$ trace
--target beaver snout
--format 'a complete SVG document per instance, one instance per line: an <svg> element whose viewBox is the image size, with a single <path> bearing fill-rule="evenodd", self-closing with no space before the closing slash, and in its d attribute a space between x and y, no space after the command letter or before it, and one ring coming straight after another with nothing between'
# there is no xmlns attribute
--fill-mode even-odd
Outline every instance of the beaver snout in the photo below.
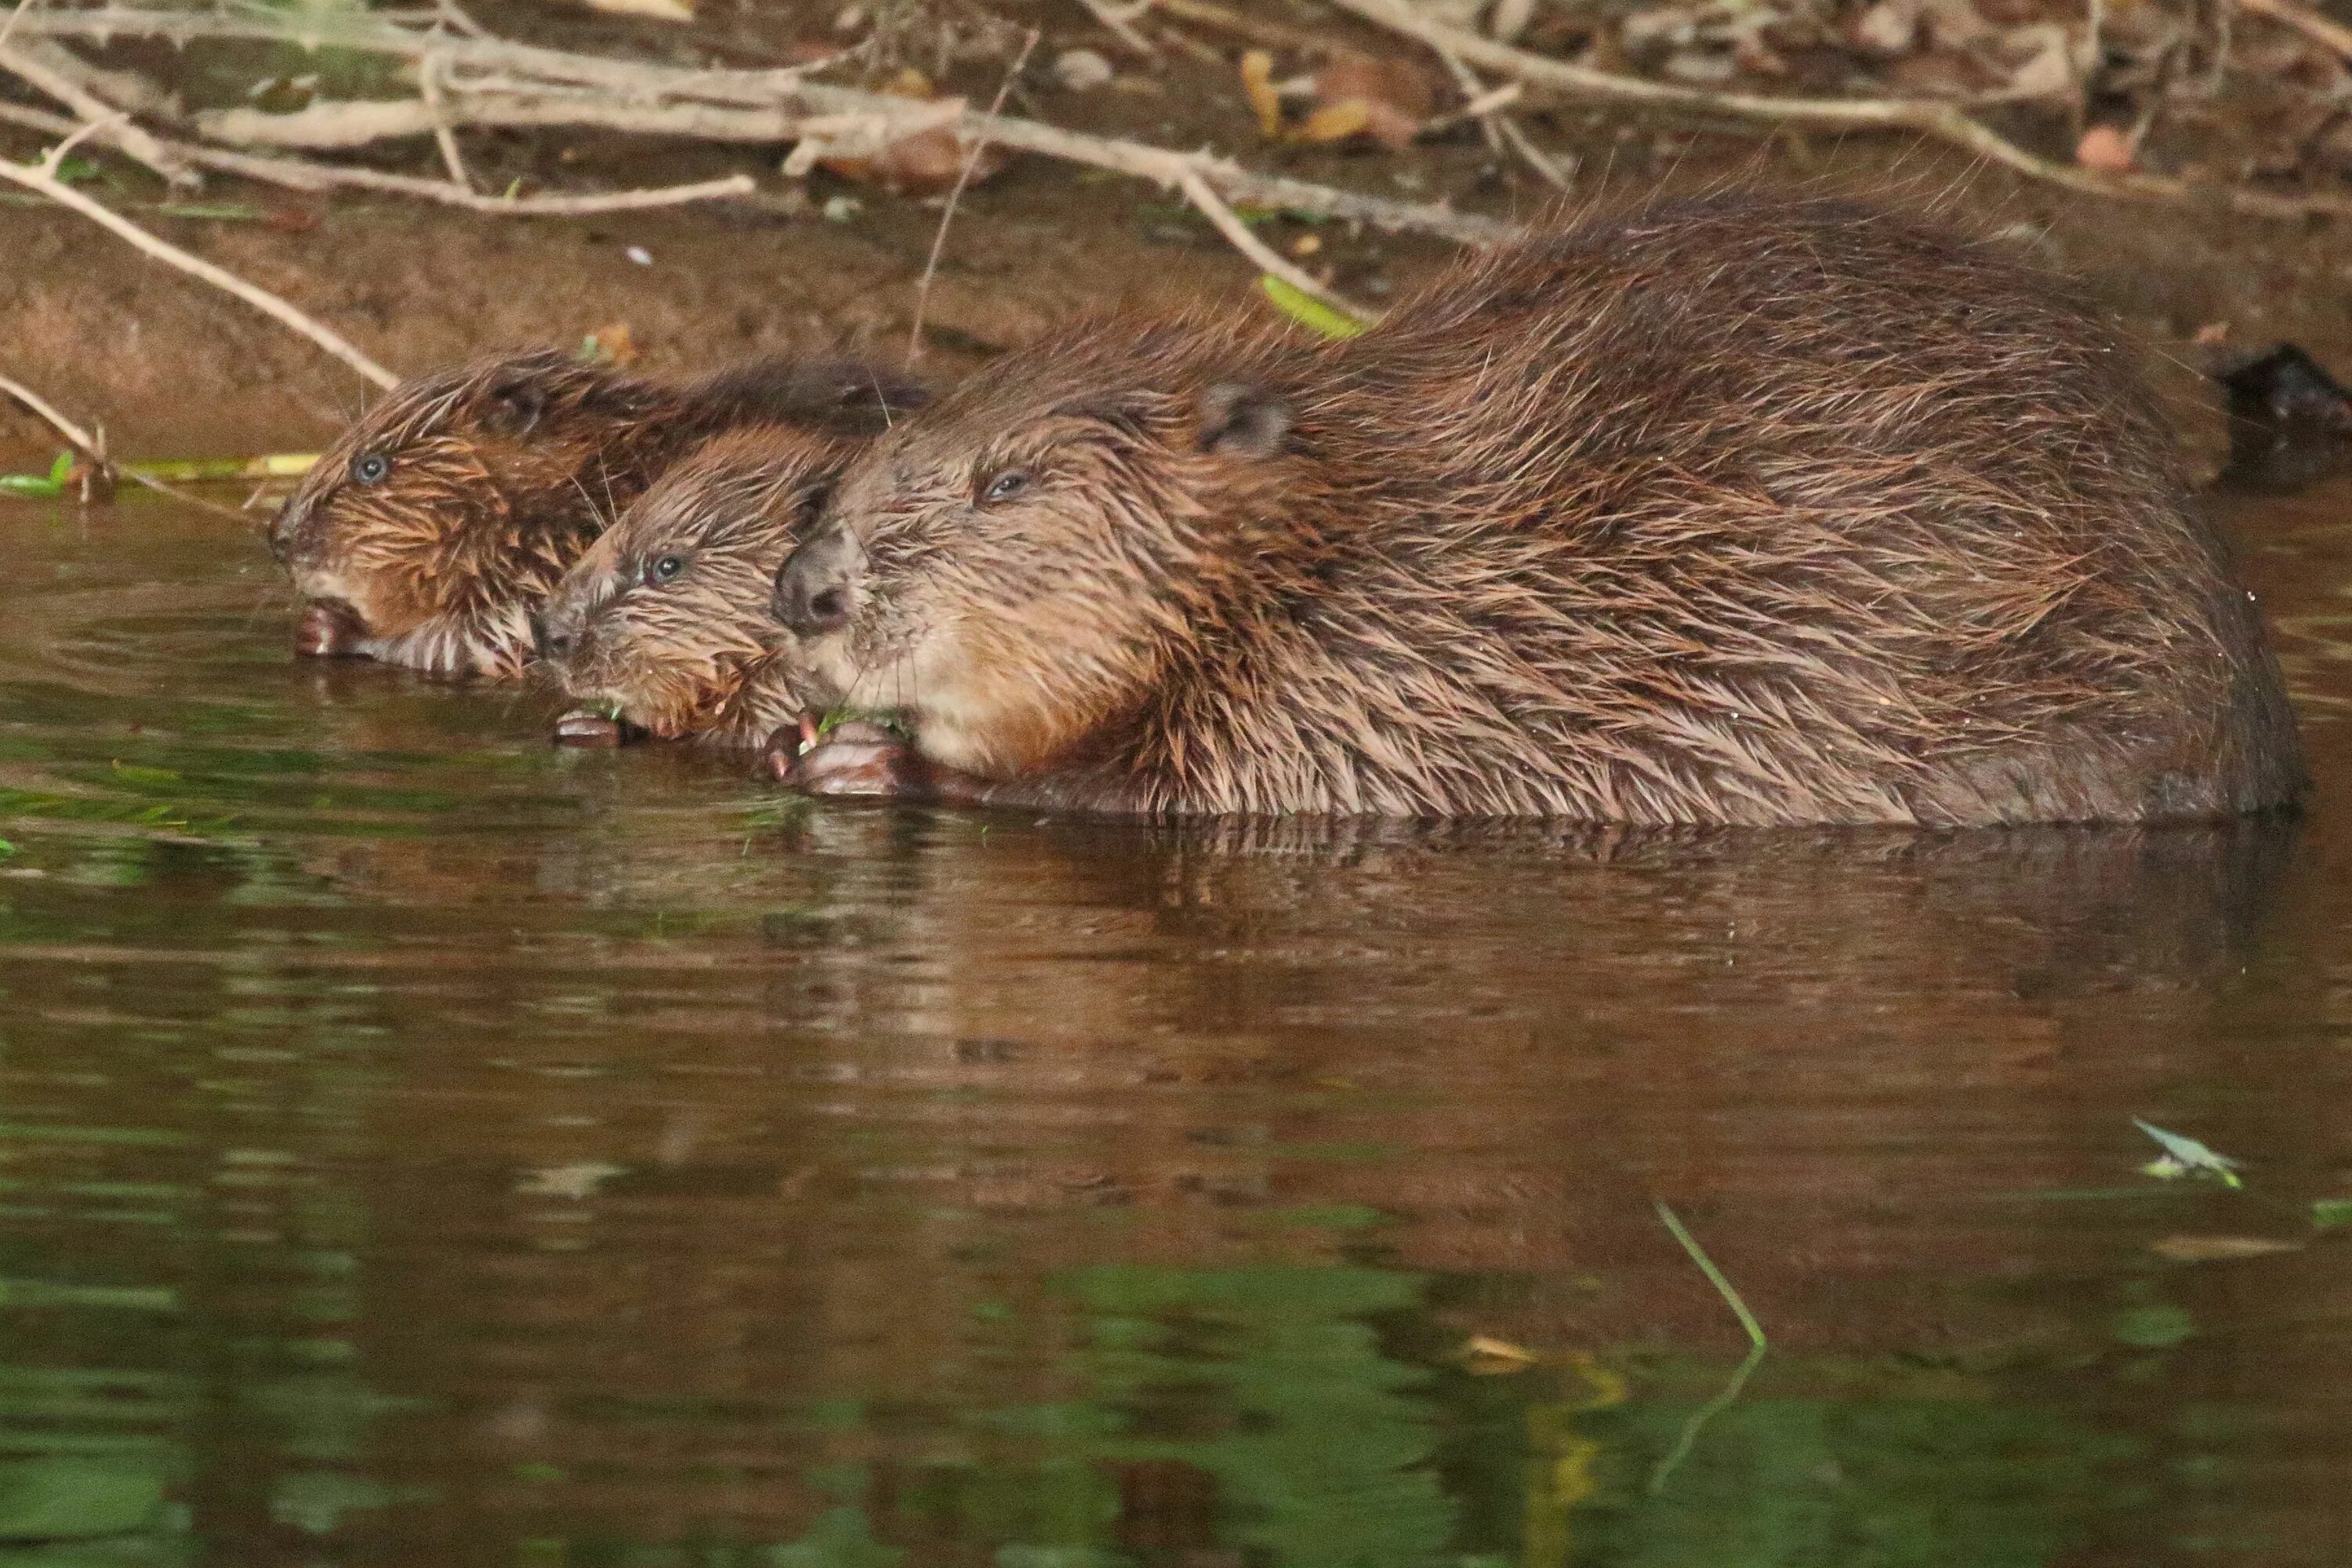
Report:
<svg viewBox="0 0 2352 1568"><path fill-rule="evenodd" d="M266 537L268 547L274 560L282 564L291 564L296 541L310 510L306 499L299 495L283 502L270 522Z"/></svg>
<svg viewBox="0 0 2352 1568"><path fill-rule="evenodd" d="M854 592L864 563L864 552L853 534L837 524L824 529L801 542L786 559L777 575L772 607L776 617L797 636L814 638L838 630L849 621Z"/></svg>
<svg viewBox="0 0 2352 1568"><path fill-rule="evenodd" d="M576 628L571 617L542 612L530 616L534 649L541 659L560 660L571 652L576 638Z"/></svg>

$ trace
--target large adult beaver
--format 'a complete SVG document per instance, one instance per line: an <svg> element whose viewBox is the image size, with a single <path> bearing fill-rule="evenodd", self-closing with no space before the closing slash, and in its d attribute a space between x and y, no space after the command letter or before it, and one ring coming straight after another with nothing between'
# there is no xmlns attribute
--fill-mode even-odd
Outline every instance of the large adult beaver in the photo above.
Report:
<svg viewBox="0 0 2352 1568"><path fill-rule="evenodd" d="M308 605L297 634L298 653L366 657L439 673L512 676L530 658L530 614L596 534L685 451L717 432L751 423L783 423L839 434L872 434L923 395L903 377L852 362L758 359L698 381L672 384L643 379L551 351L491 358L411 380L340 437L276 517L269 540Z"/></svg>
<svg viewBox="0 0 2352 1568"><path fill-rule="evenodd" d="M813 523L829 485L855 448L851 443L786 426L753 426L715 437L667 470L572 567L547 600L538 623L538 650L547 671L569 695L658 737L755 748L801 719L805 706L793 639L769 612L775 574L798 537Z"/></svg>
<svg viewBox="0 0 2352 1568"><path fill-rule="evenodd" d="M2304 781L2293 718L2254 610L2176 475L2170 439L2114 334L2048 281L1990 249L1841 202L1719 198L1582 224L1455 268L1356 341L1323 344L1193 319L1084 325L1000 360L863 453L778 581L778 613L810 642L817 699L898 714L914 750L863 727L780 767L818 793L906 793L1118 812L1541 816L1632 822L1971 824L2210 817L2288 803Z"/></svg>

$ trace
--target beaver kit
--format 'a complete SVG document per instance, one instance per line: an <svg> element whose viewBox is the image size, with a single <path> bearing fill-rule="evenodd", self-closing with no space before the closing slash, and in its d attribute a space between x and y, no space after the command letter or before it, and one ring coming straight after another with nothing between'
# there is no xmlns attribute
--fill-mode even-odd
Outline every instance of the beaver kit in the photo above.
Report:
<svg viewBox="0 0 2352 1568"><path fill-rule="evenodd" d="M2304 782L2295 727L2254 609L2176 472L2172 442L2116 334L2027 267L1901 218L1831 202L1724 198L1577 226L1452 270L1359 339L1322 344L1198 318L1086 324L1003 357L865 449L777 580L777 613L803 638L815 700L893 716L901 731L845 725L817 748L779 747L782 775L817 794L894 794L1157 816L1243 813L1544 816L1650 824L1969 824L2197 818L2285 805Z"/></svg>
<svg viewBox="0 0 2352 1568"><path fill-rule="evenodd" d="M813 521L829 483L854 449L850 443L788 426L751 426L712 438L668 471L575 563L548 600L537 625L539 654L549 674L572 697L653 736L756 749L781 727L795 725L806 702L798 685L793 639L768 613L774 575L800 533ZM575 742L609 743L620 735L596 724L593 714L567 716L560 735Z"/></svg>
<svg viewBox="0 0 2352 1568"><path fill-rule="evenodd" d="M688 449L715 433L749 424L781 424L842 436L872 434L923 395L907 377L851 362L754 361L696 382L665 384L549 351L488 359L408 382L337 440L274 520L269 542L307 605L297 633L298 653L366 657L445 675L514 676L530 658L530 614L598 532Z"/></svg>

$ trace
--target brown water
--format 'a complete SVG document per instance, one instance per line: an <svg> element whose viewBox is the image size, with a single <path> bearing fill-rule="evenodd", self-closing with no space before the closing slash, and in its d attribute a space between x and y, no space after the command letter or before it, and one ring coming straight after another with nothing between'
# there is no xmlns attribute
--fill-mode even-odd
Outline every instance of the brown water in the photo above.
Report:
<svg viewBox="0 0 2352 1568"><path fill-rule="evenodd" d="M146 504L92 513L0 506L0 1564L257 1564L1444 1568L2340 1564L2352 1560L2352 1229L2315 1229L2313 1200L2352 1196L2352 931L2346 926L2352 485L2240 516L2304 700L2322 792L2299 829L1604 838L1531 832L1193 835L779 801L730 766L654 749L570 754L542 745L547 700L289 659L287 608L258 548L221 523ZM1757 1314L1771 1349L1736 1399L1706 1415L1748 1349L1732 1312L1658 1217L1669 1203ZM2243 1160L2246 1187L2150 1179L2139 1116ZM2213 1258L2214 1237L2281 1250ZM1474 1335L1530 1354L1465 1356Z"/></svg>

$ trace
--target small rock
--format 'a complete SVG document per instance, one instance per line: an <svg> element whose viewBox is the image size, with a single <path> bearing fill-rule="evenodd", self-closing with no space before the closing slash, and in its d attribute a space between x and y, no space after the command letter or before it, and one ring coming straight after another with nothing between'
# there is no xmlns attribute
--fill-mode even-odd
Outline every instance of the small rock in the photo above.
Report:
<svg viewBox="0 0 2352 1568"><path fill-rule="evenodd" d="M1078 47L1066 50L1055 58L1053 68L1056 79L1066 89L1075 92L1084 92L1105 85L1111 81L1115 74L1114 68L1104 56L1091 49Z"/></svg>
<svg viewBox="0 0 2352 1568"><path fill-rule="evenodd" d="M639 266L651 267L654 263L654 258L648 250L642 247L633 245L625 247L624 253L627 259Z"/></svg>
<svg viewBox="0 0 2352 1568"><path fill-rule="evenodd" d="M856 198L845 195L835 195L826 199L822 209L824 217L830 222L845 224L852 220L862 208L862 204Z"/></svg>

